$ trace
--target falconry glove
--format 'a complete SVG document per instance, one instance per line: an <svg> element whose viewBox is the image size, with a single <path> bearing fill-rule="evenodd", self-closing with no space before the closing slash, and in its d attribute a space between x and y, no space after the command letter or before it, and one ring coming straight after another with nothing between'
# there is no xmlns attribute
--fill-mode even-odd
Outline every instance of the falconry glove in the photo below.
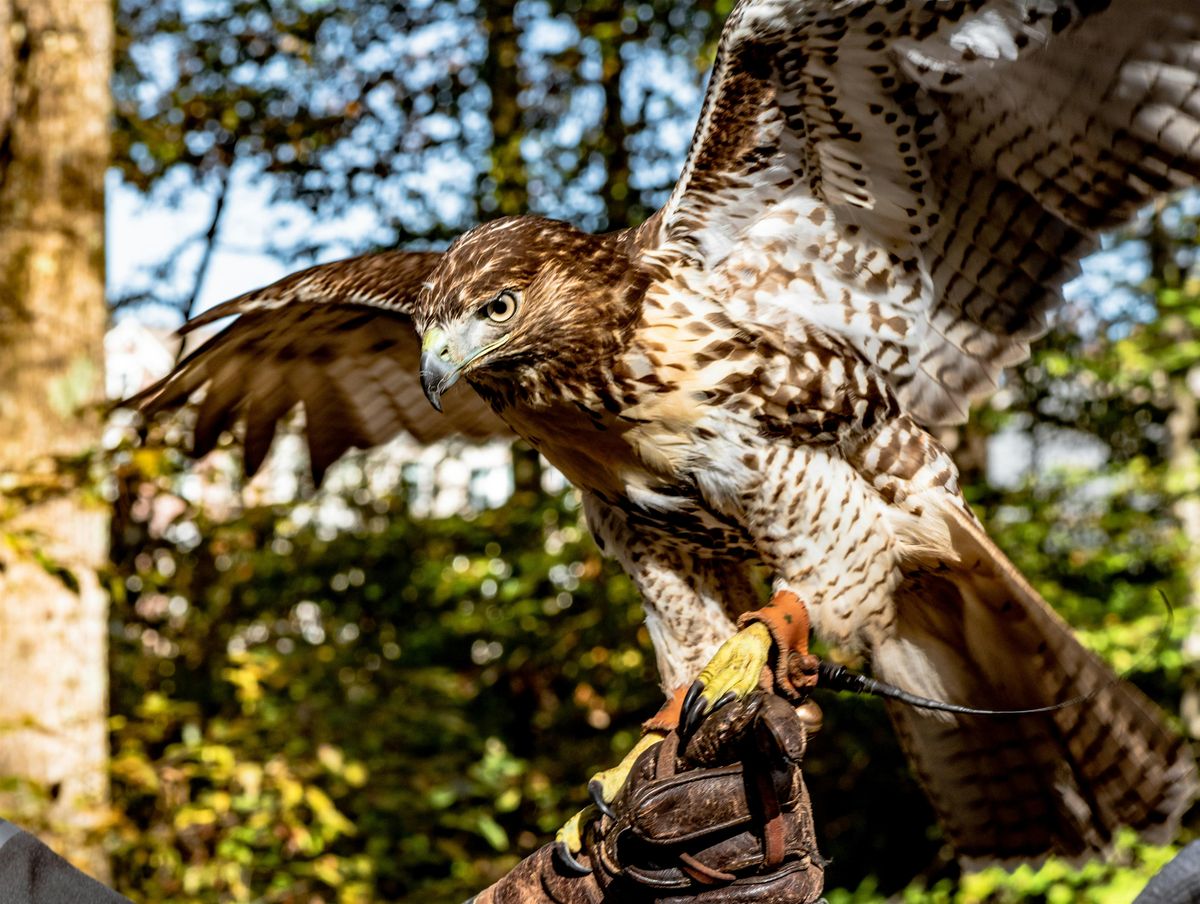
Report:
<svg viewBox="0 0 1200 904"><path fill-rule="evenodd" d="M580 860L592 870L584 875L564 862L552 844L544 846L473 900L472 904L595 904L611 901L665 904L749 904L753 902L808 904L820 898L824 864L816 849L810 803L800 769L808 732L815 727L813 706L798 712L775 695L757 693L718 709L684 742L677 731L641 754L612 807L614 816L598 814L585 825Z"/></svg>

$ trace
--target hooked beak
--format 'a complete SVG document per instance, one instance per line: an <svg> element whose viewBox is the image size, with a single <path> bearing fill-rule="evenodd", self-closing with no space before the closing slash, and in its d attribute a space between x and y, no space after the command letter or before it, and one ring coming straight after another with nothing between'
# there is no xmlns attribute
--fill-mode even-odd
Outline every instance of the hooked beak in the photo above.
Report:
<svg viewBox="0 0 1200 904"><path fill-rule="evenodd" d="M459 379L463 364L453 362L446 334L439 328L432 328L425 333L422 342L422 352L420 358L420 379L422 388L433 409L442 412L441 395Z"/></svg>

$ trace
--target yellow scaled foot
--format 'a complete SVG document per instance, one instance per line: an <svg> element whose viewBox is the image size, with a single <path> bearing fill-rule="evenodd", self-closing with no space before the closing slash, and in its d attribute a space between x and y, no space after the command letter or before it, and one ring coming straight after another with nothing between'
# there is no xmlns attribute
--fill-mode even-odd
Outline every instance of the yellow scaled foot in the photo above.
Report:
<svg viewBox="0 0 1200 904"><path fill-rule="evenodd" d="M591 872L590 868L580 863L575 857L582 849L582 835L584 826L595 816L597 811L595 806L588 805L570 818L556 833L556 853L565 865L578 872L585 875Z"/></svg>
<svg viewBox="0 0 1200 904"><path fill-rule="evenodd" d="M610 804L614 801L624 785L639 755L650 747L662 740L665 735L657 731L650 731L645 733L618 765L596 773L588 783L588 789L595 803L584 808L570 818L556 834L557 852L565 864L576 871L586 874L591 870L579 862L575 857L582 849L584 826L599 812L614 818Z"/></svg>
<svg viewBox="0 0 1200 904"><path fill-rule="evenodd" d="M589 782L588 789L597 808L606 815L615 818L610 806L623 787L637 759L643 752L661 741L666 735L657 731L647 731L618 765L596 773Z"/></svg>
<svg viewBox="0 0 1200 904"><path fill-rule="evenodd" d="M689 690L683 704L681 716L681 729L685 736L691 735L709 712L737 699L747 696L758 687L763 667L767 664L773 642L770 632L764 624L755 622L736 634L721 646Z"/></svg>

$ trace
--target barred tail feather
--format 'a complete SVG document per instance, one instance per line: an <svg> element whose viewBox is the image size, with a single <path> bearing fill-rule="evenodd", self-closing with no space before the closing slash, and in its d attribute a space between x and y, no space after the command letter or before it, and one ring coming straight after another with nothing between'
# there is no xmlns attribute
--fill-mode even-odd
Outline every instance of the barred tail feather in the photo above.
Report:
<svg viewBox="0 0 1200 904"><path fill-rule="evenodd" d="M1051 853L1071 857L1104 852L1118 827L1130 826L1151 842L1169 842L1197 791L1196 767L1188 744L1167 727L1157 707L1138 690L1120 680L1072 632L967 516L950 512L951 531L959 561L947 570L911 575L897 596L897 637L879 642L873 655L877 675L910 691L972 707L999 709L1033 708L1085 696L1083 702L1048 713L1026 716L970 717L931 713L889 703L901 741L959 856L971 864L1039 859Z"/></svg>

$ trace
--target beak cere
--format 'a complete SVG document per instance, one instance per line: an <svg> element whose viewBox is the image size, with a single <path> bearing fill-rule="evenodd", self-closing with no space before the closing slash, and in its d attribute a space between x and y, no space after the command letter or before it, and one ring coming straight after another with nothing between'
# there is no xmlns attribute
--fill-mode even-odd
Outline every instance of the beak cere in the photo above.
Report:
<svg viewBox="0 0 1200 904"><path fill-rule="evenodd" d="M426 332L422 342L422 352L420 358L420 378L422 389L433 408L440 412L442 411L441 397L443 392L450 388L458 379L461 367L452 362L446 335L442 330L435 328Z"/></svg>

